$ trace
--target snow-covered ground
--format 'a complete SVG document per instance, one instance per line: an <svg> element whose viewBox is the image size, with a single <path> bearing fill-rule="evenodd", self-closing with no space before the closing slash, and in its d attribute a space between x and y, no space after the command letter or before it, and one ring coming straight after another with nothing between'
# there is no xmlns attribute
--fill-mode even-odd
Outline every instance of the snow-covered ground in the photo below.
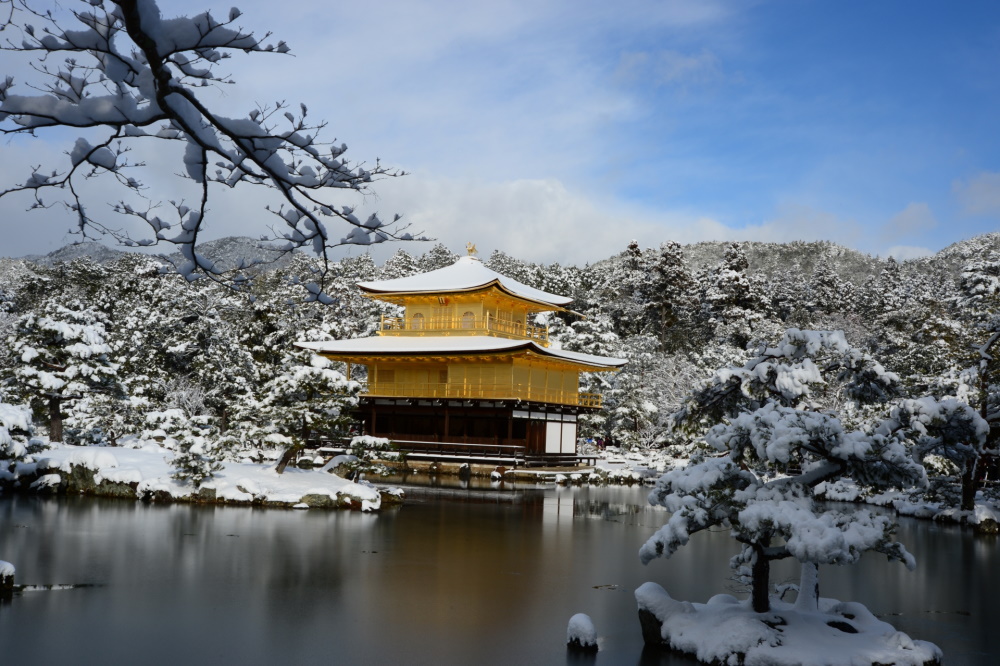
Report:
<svg viewBox="0 0 1000 666"><path fill-rule="evenodd" d="M636 589L636 598L640 611L648 611L656 619L652 626L644 626L644 636L647 642L658 640L674 649L694 656L704 663L780 666L871 666L877 664L892 664L896 666L918 666L940 663L942 651L932 643L915 640L872 615L862 604L820 598L818 610L807 610L773 599L771 612L761 614L753 611L748 600L741 601L728 594L717 595L704 604L674 600L659 584L649 582Z"/></svg>
<svg viewBox="0 0 1000 666"><path fill-rule="evenodd" d="M83 447L54 443L42 452L33 456L35 461L17 464L18 477L39 475L32 485L37 488L61 483L64 475L71 474L74 467L93 471L95 485L105 482L134 485L138 497L151 496L187 501L199 498L199 489L171 478L175 468L171 461L177 452L149 443L141 448ZM381 504L380 492L372 486L352 482L330 473L324 469L304 470L290 466L279 476L273 463L223 462L222 469L200 487L213 490L216 501L243 503L255 502L304 508L316 504L315 498L329 498L329 505L359 504L363 510L377 510ZM10 477L11 473L4 470L0 473Z"/></svg>
<svg viewBox="0 0 1000 666"><path fill-rule="evenodd" d="M600 476L607 478L608 482L617 483L652 482L663 473L676 467L686 465L689 460L674 457L662 449L654 449L635 451L626 451L613 446L602 450L588 449L585 454L597 456L595 468Z"/></svg>

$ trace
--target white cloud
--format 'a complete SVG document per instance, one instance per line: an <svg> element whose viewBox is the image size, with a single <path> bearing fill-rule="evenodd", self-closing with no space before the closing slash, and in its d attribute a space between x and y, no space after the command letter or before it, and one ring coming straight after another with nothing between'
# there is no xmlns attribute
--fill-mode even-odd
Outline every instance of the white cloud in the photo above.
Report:
<svg viewBox="0 0 1000 666"><path fill-rule="evenodd" d="M982 172L967 181L957 181L953 184L952 189L965 213L973 215L993 215L1000 214L1000 172Z"/></svg>
<svg viewBox="0 0 1000 666"><path fill-rule="evenodd" d="M475 242L485 257L495 248L527 261L583 264L599 260L621 251L632 238L648 248L670 239L686 244L712 240L723 241L741 240L773 242L831 240L853 247L861 234L860 225L827 212L800 205L784 205L774 219L760 224L735 227L701 213L682 210L655 210L603 200L572 190L556 179L492 182L446 179L424 174L416 174L380 184L378 206L380 213L401 212L417 231L423 231L458 252L467 242ZM406 248L412 253L422 253L422 247Z"/></svg>
<svg viewBox="0 0 1000 666"><path fill-rule="evenodd" d="M422 231L457 251L470 241L475 243L485 257L495 248L528 261L584 263L602 259L623 249L632 237L650 245L670 237L670 231L681 232L699 220L678 217L673 229L661 227L650 219L641 219L571 192L558 180L521 180L502 182L478 182L413 175L380 185L379 209L403 212L406 220L418 231ZM423 251L419 246L407 251L417 253Z"/></svg>
<svg viewBox="0 0 1000 666"><path fill-rule="evenodd" d="M900 245L896 245L888 248L883 254L883 256L895 258L898 261L904 261L932 255L935 253L928 248L924 247Z"/></svg>
<svg viewBox="0 0 1000 666"><path fill-rule="evenodd" d="M735 232L737 237L732 240L752 240L781 243L796 240L806 241L829 240L847 246L855 247L863 234L861 225L850 219L844 219L833 213L807 205L795 203L785 203L780 205L776 216L769 221L756 225L748 225Z"/></svg>
<svg viewBox="0 0 1000 666"><path fill-rule="evenodd" d="M882 230L882 240L897 240L903 237L910 236L934 229L939 224L928 204L921 202L914 202L907 205L904 209L893 216L884 226Z"/></svg>

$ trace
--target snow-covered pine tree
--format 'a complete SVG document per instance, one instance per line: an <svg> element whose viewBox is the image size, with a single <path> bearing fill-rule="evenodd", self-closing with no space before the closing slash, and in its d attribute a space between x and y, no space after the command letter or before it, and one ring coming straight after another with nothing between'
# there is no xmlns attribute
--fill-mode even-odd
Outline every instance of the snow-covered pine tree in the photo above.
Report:
<svg viewBox="0 0 1000 666"><path fill-rule="evenodd" d="M679 243L671 241L660 244L658 253L652 261L648 285L648 312L654 329L666 351L675 350L688 346L695 341L691 333L693 308L697 300L697 286L690 272L685 265L682 248Z"/></svg>
<svg viewBox="0 0 1000 666"><path fill-rule="evenodd" d="M403 249L399 249L390 258L386 260L379 272L379 280L386 280L412 276L423 271L421 270L420 263L411 255Z"/></svg>
<svg viewBox="0 0 1000 666"><path fill-rule="evenodd" d="M613 325L606 315L598 314L574 322L567 327L559 326L555 328L559 334L555 341L565 350L603 356L615 357L620 347L620 339L613 329ZM595 413L590 411L580 414L579 419L582 434L609 438L608 421L609 412L606 404L601 410ZM606 373L581 373L579 391L586 393L592 393L604 395L612 389L611 378L603 376ZM558 317L554 321L563 322Z"/></svg>
<svg viewBox="0 0 1000 666"><path fill-rule="evenodd" d="M809 302L805 304L806 308L814 312L827 315L840 312L849 311L853 301L853 285L841 279L834 269L832 257L826 254L818 258L814 266L812 277L809 283Z"/></svg>
<svg viewBox="0 0 1000 666"><path fill-rule="evenodd" d="M648 253L644 253L636 240L632 240L623 253L601 266L597 289L599 294L596 299L601 305L602 310L614 325L616 334L623 338L644 333L649 323L646 314L649 290Z"/></svg>
<svg viewBox="0 0 1000 666"><path fill-rule="evenodd" d="M971 406L954 398L939 399L929 396L923 398L903 400L891 411L890 415L879 427L884 434L901 433L909 444L915 460L922 462L929 456L937 456L953 463L960 472L960 484L961 488L960 507L965 512L973 512L977 487L976 471L983 454L990 428L988 422Z"/></svg>
<svg viewBox="0 0 1000 666"><path fill-rule="evenodd" d="M533 286L532 282L536 277L533 273L530 265L499 250L495 250L484 264L489 268L503 275L526 284Z"/></svg>
<svg viewBox="0 0 1000 666"><path fill-rule="evenodd" d="M221 470L223 466L212 449L211 443L205 436L189 435L180 435L177 441L179 452L174 456L172 463L175 469L172 475L175 480L193 484L196 489L201 487L204 483L213 477L215 473Z"/></svg>
<svg viewBox="0 0 1000 666"><path fill-rule="evenodd" d="M658 341L654 336L631 336L620 348L616 354L629 360L628 365L607 378L601 377L607 384L603 391L602 414L606 415L604 426L605 435L611 443L627 450L653 447L659 443L664 429L660 421L661 415L654 386L650 383L648 375L652 373L659 359Z"/></svg>
<svg viewBox="0 0 1000 666"><path fill-rule="evenodd" d="M848 476L863 488L907 487L927 483L923 468L911 458L900 438L877 431L846 429L833 411L819 409L828 403L835 386L847 400L840 408L849 410L854 402L881 402L894 394L899 379L866 354L848 344L841 333L789 329L775 347L767 347L745 365L719 368L675 415L676 427L705 434L705 441L719 456L692 459L689 465L662 475L649 499L673 512L669 520L639 551L645 564L657 557L669 557L696 532L718 525L726 525L743 548L730 564L739 570L749 568L753 609L760 613L769 610L770 561L792 557L803 563L803 578L814 581L816 564L853 564L866 550L875 550L913 567L914 560L893 537L894 523L887 517L864 510L841 511L818 506L813 498L816 485ZM812 595L815 585L799 592Z"/></svg>
<svg viewBox="0 0 1000 666"><path fill-rule="evenodd" d="M992 252L982 260L969 263L962 272L960 285L961 293L958 302L962 319L976 327L980 333L980 342L976 345L973 371L977 380L979 415L990 426L983 447L995 452L1000 446L1000 376L997 358L1000 342L1000 253ZM962 510L971 510L974 500L977 459L964 470Z"/></svg>
<svg viewBox="0 0 1000 666"><path fill-rule="evenodd" d="M31 444L29 439L31 432L31 409L26 405L13 405L0 400L0 481L8 480L4 476L9 473L8 465L13 462L23 460L26 455L41 450L41 446Z"/></svg>
<svg viewBox="0 0 1000 666"><path fill-rule="evenodd" d="M323 437L335 440L347 436L347 426L350 421L349 410L356 405L360 385L347 380L343 374L333 369L333 364L327 359L312 352L289 350L282 371L263 388L263 397L253 408L254 414L249 416L260 424L257 430L262 439L283 441L287 448L279 463L279 474L292 459L313 437Z"/></svg>
<svg viewBox="0 0 1000 666"><path fill-rule="evenodd" d="M419 261L420 272L427 272L450 266L460 257L441 243L437 243L429 250L422 255Z"/></svg>
<svg viewBox="0 0 1000 666"><path fill-rule="evenodd" d="M769 327L763 326L769 315L768 303L759 276L749 274L749 262L740 243L732 243L727 247L722 261L713 269L698 276L702 287L702 315L713 331L715 339L744 350L753 342L766 338L771 331Z"/></svg>
<svg viewBox="0 0 1000 666"><path fill-rule="evenodd" d="M103 315L78 303L71 303L65 306L49 302L39 314L29 313L18 319L14 333L8 341L16 365L8 370L14 382L13 392L20 398L30 403L36 416L47 417L51 441L63 441L63 407L67 402L78 400L91 393L103 393L116 398L123 395L122 387L117 377L118 365L110 360L111 348L107 343Z"/></svg>

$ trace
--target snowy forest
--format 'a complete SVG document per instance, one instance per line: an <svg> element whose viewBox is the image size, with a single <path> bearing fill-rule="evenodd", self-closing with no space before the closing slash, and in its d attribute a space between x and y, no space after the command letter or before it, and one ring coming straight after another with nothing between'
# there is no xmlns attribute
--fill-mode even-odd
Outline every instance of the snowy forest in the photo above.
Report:
<svg viewBox="0 0 1000 666"><path fill-rule="evenodd" d="M365 368L337 364L295 344L375 336L383 317L400 317L400 307L361 295L357 282L400 278L449 266L459 259L450 247L429 240L400 216L361 215L350 203L373 196L372 183L406 174L381 162L346 159L347 145L329 136L304 103L262 102L234 113L225 61L233 55L287 57L292 47L275 37L240 27L241 10L165 18L155 0L87 0L75 9L33 0L0 0L0 29L10 36L0 47L26 66L0 81L0 132L17 146L48 134L65 143L58 159L43 151L0 189L0 198L31 210L64 213L81 242L44 256L0 259L0 486L51 494L70 487L136 499L375 510L404 498L401 489L377 487L362 476L366 463L401 460L387 440L363 435L351 412L365 390ZM989 233L908 262L874 257L828 242L624 243L614 255L584 266L528 263L499 249L483 259L487 267L533 288L573 298L572 309L531 314L554 347L629 362L619 371L581 375L579 390L601 396L601 407L579 415L578 451L604 464L587 471L595 486L612 477L652 482L648 501L670 514L652 534L642 525L641 563L674 556L697 533L724 526L740 548L728 561L735 582L750 589L748 605L718 593L698 610L649 582L635 590L644 642L697 655L704 663L752 663L752 653L785 647L782 664L864 663L939 664L942 650L896 631L860 606L819 598L819 566L854 564L869 550L914 569L916 560L899 540L889 510L821 505L816 500L862 501L906 514L972 524L978 532L1000 532L1000 487L995 483L1000 425L1000 379L996 375L1000 335L1000 233ZM239 221L247 235L267 217L268 233L206 242L211 217ZM790 559L801 564L794 611L781 599L793 586L772 579L771 562ZM359 458L315 455L286 475L286 467L306 446L335 440ZM597 651L598 637L587 615L576 614L567 641ZM12 550L54 521L30 519L13 525ZM221 205L229 197L264 197L254 213L240 218ZM14 565L0 560L0 600L14 595ZM573 519L577 510L562 512L558 489L536 505ZM380 264L368 248L389 242L399 249ZM23 556L29 577L49 557ZM833 635L831 655L822 655L816 637ZM202 567L213 547L186 558ZM486 470L499 487L509 469ZM509 611L500 624L518 636ZM102 237L126 251L88 242ZM427 534L472 532L431 527ZM746 611L776 614L745 621ZM391 610L379 608L379 630ZM161 187L168 172L180 182ZM394 607L407 599L393 589Z"/></svg>
<svg viewBox="0 0 1000 666"><path fill-rule="evenodd" d="M630 360L620 373L584 375L582 389L603 395L603 409L585 418L581 433L631 452L653 450L684 460L705 446L703 434L722 420L726 384L790 330L843 331L844 344L886 380L877 394L859 402L841 382L798 378L823 388L789 393L787 405L836 415L845 430L873 428L893 414L937 482L929 487L946 505L972 504L957 481L965 475L967 494L975 481L992 472L983 454L993 449L998 427L997 386L991 376L1000 309L1000 233L958 243L931 257L901 263L872 257L829 243L705 243L684 247L670 241L649 249L632 242L618 254L589 266L531 264L497 251L485 261L490 268L534 287L575 298L572 312L540 314L538 324L548 326L553 343L566 349ZM394 306L361 296L356 281L401 277L450 265L458 256L442 245L405 244L379 267L368 253L340 260L327 271L329 302L321 304L302 288L321 267L318 260L303 253L269 255L249 239L223 239L209 248L216 266L232 266L254 252L264 261L254 278L238 289L208 278L193 283L162 267L166 260L85 243L46 257L1 260L0 267L0 329L6 342L0 355L0 403L30 405L34 428L58 442L128 446L159 433L185 449L193 442L219 460L238 460L320 436L334 438L349 432L349 411L365 378L361 367L346 381L342 368L294 347L293 343L374 335L381 315L395 315ZM814 354L822 373L840 367ZM11 442L5 455L16 458L27 450ZM736 381L749 399L753 389Z"/></svg>

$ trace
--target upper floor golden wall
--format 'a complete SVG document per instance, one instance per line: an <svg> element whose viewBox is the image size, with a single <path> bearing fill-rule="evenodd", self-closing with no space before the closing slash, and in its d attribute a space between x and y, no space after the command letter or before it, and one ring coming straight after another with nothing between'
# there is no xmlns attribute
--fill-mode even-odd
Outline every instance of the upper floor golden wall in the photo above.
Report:
<svg viewBox="0 0 1000 666"><path fill-rule="evenodd" d="M530 323L535 313L532 306L522 301L504 296L497 290L492 289L468 294L424 296L413 296L401 300L404 310L402 317L383 316L379 328L380 335L420 336L425 335L488 335L507 338L533 340L544 346L549 344L547 327L534 326Z"/></svg>

